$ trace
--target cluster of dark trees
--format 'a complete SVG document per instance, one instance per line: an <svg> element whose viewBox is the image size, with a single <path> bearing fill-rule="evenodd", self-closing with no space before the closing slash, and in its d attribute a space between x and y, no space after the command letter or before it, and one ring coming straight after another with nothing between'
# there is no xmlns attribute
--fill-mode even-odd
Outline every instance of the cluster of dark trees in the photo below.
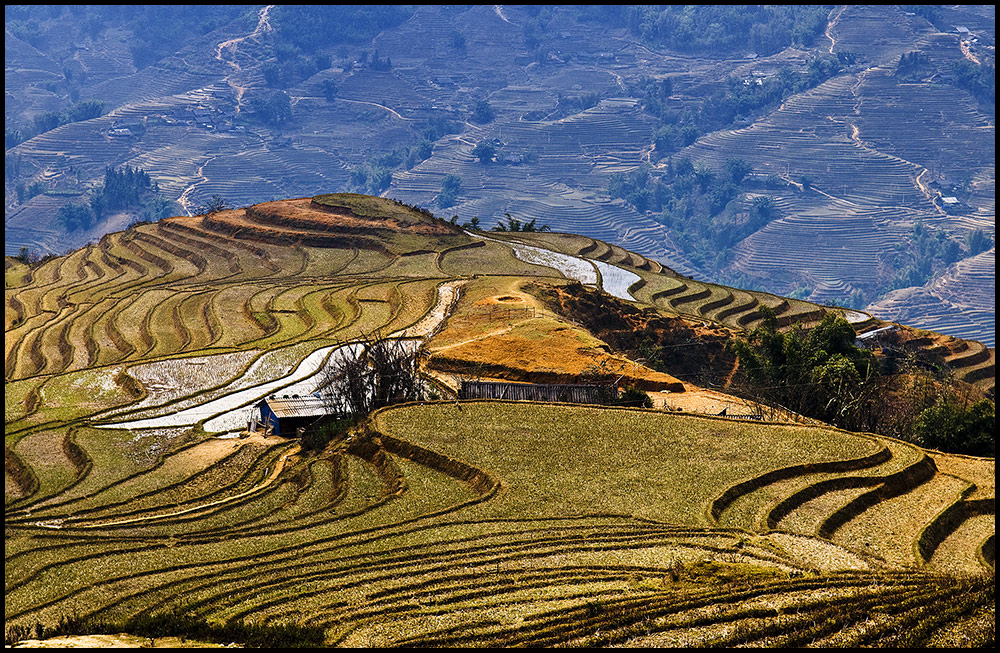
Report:
<svg viewBox="0 0 1000 653"><path fill-rule="evenodd" d="M279 43L274 48L273 57L260 68L267 86L276 89L287 89L323 70L330 68L332 64L332 55L323 52L311 53L303 53L295 47L289 44Z"/></svg>
<svg viewBox="0 0 1000 653"><path fill-rule="evenodd" d="M40 113L33 118L31 124L24 127L5 126L5 148L9 149L39 134L49 131L65 124L87 120L99 117L104 113L105 103L97 100L82 100L75 103L64 111L49 111Z"/></svg>
<svg viewBox="0 0 1000 653"><path fill-rule="evenodd" d="M45 184L40 181L35 181L25 185L23 182L17 182L15 186L15 192L18 199L18 203L22 203L47 191Z"/></svg>
<svg viewBox="0 0 1000 653"><path fill-rule="evenodd" d="M446 176L442 183L441 191L438 196L436 202L439 208L447 208L453 206L456 202L458 194L461 188L462 180L460 176L451 174Z"/></svg>
<svg viewBox="0 0 1000 653"><path fill-rule="evenodd" d="M375 164L369 164L368 166L356 167L351 170L350 175L350 188L356 192L378 195L391 185L393 169Z"/></svg>
<svg viewBox="0 0 1000 653"><path fill-rule="evenodd" d="M965 58L952 62L950 71L951 83L969 92L982 104L985 111L991 115L995 113L995 62L985 61L978 64ZM901 5L903 10L925 18L942 32L953 32L954 26L952 17L942 13L940 6L925 4L921 5ZM900 64L917 62L926 63L926 59L921 59L906 61L902 58ZM949 81L947 75L943 81Z"/></svg>
<svg viewBox="0 0 1000 653"><path fill-rule="evenodd" d="M773 313L766 310L763 322L744 339L734 339L730 346L738 358L739 365L733 389L749 400L780 407L853 431L882 433L948 452L993 457L995 449L994 403L988 399L971 401L945 379L932 379L929 371L905 367L897 356L876 357L872 352L855 346L855 329L841 317L829 313L818 326L808 330L798 328L781 331Z"/></svg>
<svg viewBox="0 0 1000 653"><path fill-rule="evenodd" d="M171 55L180 49L180 45L226 25L242 17L246 19L249 28L256 20L256 7L249 5L212 4L208 5L122 5L122 16L134 35L129 40L129 46L136 68L140 69Z"/></svg>
<svg viewBox="0 0 1000 653"><path fill-rule="evenodd" d="M254 117L270 127L279 128L286 126L293 120L293 115L290 97L286 92L272 89L259 89L247 94L247 103Z"/></svg>
<svg viewBox="0 0 1000 653"><path fill-rule="evenodd" d="M462 130L462 124L444 117L427 119L418 129L419 137L417 141L409 145L396 148L388 152L376 155L369 159L365 165L356 167L350 172L350 187L353 191L375 195L380 194L390 186L393 172L398 169L409 170L432 155L433 151L433 143L447 134L458 133ZM454 204L454 196L449 197L446 193L444 201L453 200L446 206L439 204L440 209ZM454 190L457 195L457 186Z"/></svg>
<svg viewBox="0 0 1000 653"><path fill-rule="evenodd" d="M638 212L654 212L654 219L671 228L672 237L684 246L692 262L702 269L718 269L732 246L780 216L780 211L771 196L759 194L748 200L740 199L752 185L762 186L763 190L784 188L787 184L775 176L759 179L752 176L753 168L743 159L729 159L719 171L681 157L656 170L645 164L631 172L614 175L609 182L608 192L611 197L623 199Z"/></svg>
<svg viewBox="0 0 1000 653"><path fill-rule="evenodd" d="M860 411L870 391L867 387L878 374L878 366L873 353L855 346L856 332L848 322L839 316L828 314L819 326L807 331L799 329L779 331L777 319L772 312L767 310L760 326L750 333L747 339L735 339L731 344L739 360L738 372L744 388L760 392L769 403L777 404L805 416L812 417L846 428L869 431L858 421L866 418Z"/></svg>
<svg viewBox="0 0 1000 653"><path fill-rule="evenodd" d="M279 5L272 7L269 20L279 42L287 44L303 52L317 52L336 44L358 44L367 43L379 33L400 25L413 14L413 7L405 5L357 5L320 4L316 5Z"/></svg>
<svg viewBox="0 0 1000 653"><path fill-rule="evenodd" d="M380 57L377 49L376 49L370 59L363 57L361 62L366 64L370 70L378 72L385 72L391 70L392 66L391 59L387 56L384 58Z"/></svg>
<svg viewBox="0 0 1000 653"><path fill-rule="evenodd" d="M981 229L976 229L968 234L966 241L966 255L971 257L986 251L994 246L994 241L992 237L987 234Z"/></svg>
<svg viewBox="0 0 1000 653"><path fill-rule="evenodd" d="M729 78L724 88L716 90L706 97L697 108L678 109L669 99L675 90L670 78L655 79L644 77L633 83L629 90L633 97L641 98L644 111L658 118L661 124L655 135L655 154L662 158L692 143L703 134L722 129L739 120L752 118L778 106L787 97L818 85L837 74L854 59L850 54L842 53L836 55L820 55L809 60L804 71L797 72L788 66L782 67L776 74L761 78Z"/></svg>
<svg viewBox="0 0 1000 653"><path fill-rule="evenodd" d="M19 253L12 258L26 265L33 266L44 260L55 256L51 254L43 256L36 251L26 246L19 247Z"/></svg>
<svg viewBox="0 0 1000 653"><path fill-rule="evenodd" d="M546 224L541 225L537 225L537 219L532 219L526 222L513 217L508 212L504 215L507 219L506 223L502 220L495 225L492 230L500 232L545 232L550 231L550 226Z"/></svg>
<svg viewBox="0 0 1000 653"><path fill-rule="evenodd" d="M353 191L364 193L378 195L390 187L393 172L398 169L410 169L430 157L433 151L433 143L425 137L412 145L396 148L388 152L376 155L369 160L366 165L353 168L350 174L350 186ZM454 204L454 194L450 198ZM453 192L457 194L457 186ZM440 208L446 208L440 204Z"/></svg>
<svg viewBox="0 0 1000 653"><path fill-rule="evenodd" d="M560 90L557 94L557 101L556 108L545 117L549 120L554 120L585 111L597 105L601 99L601 94L594 92L588 92L569 95Z"/></svg>
<svg viewBox="0 0 1000 653"><path fill-rule="evenodd" d="M37 47L42 46L48 36L45 27L46 20L58 18L66 11L70 14L72 24L78 26L82 34L94 38L111 28L132 32L127 40L136 68L143 68L179 50L184 44L243 16L250 20L256 20L256 7L249 5L214 4L210 5L9 5L5 7L5 28L13 34ZM63 18L62 23L70 22Z"/></svg>
<svg viewBox="0 0 1000 653"><path fill-rule="evenodd" d="M140 221L153 222L168 216L174 210L174 204L160 195L158 186L143 169L126 166L120 169L107 167L102 185L90 193L88 204L74 203L65 205L57 211L56 222L69 232L89 229L106 217L111 212L121 210L135 210L141 213Z"/></svg>
<svg viewBox="0 0 1000 653"><path fill-rule="evenodd" d="M431 142L436 141L446 135L460 133L464 127L459 121L453 120L443 116L438 116L427 119L421 126L421 133L422 139Z"/></svg>
<svg viewBox="0 0 1000 653"><path fill-rule="evenodd" d="M490 141L485 140L479 142L473 149L471 153L475 157L483 164L488 164L492 162L496 154L497 150L496 146Z"/></svg>
<svg viewBox="0 0 1000 653"><path fill-rule="evenodd" d="M473 216L471 219L461 224L462 228L467 230L478 231L482 230L481 222L479 216ZM459 225L459 215L453 215L449 222L453 225Z"/></svg>
<svg viewBox="0 0 1000 653"><path fill-rule="evenodd" d="M983 105L985 110L991 115L995 115L995 65L989 62L985 62L978 65L966 59L962 59L953 63L952 69L955 85L969 92Z"/></svg>
<svg viewBox="0 0 1000 653"><path fill-rule="evenodd" d="M537 163L539 155L538 150L533 147L528 147L521 151L510 153L506 152L503 145L496 140L487 139L479 142L473 147L471 154L478 159L482 165L498 164L515 165L525 163Z"/></svg>
<svg viewBox="0 0 1000 653"><path fill-rule="evenodd" d="M831 7L819 5L588 5L580 10L586 18L608 24L624 27L650 45L664 47L680 52L719 57L752 53L763 55L773 54L793 44L808 45L825 30Z"/></svg>
<svg viewBox="0 0 1000 653"><path fill-rule="evenodd" d="M950 71L951 83L969 92L982 104L984 111L992 116L995 112L995 63L991 61L985 61L978 64L965 58L952 62ZM932 23L942 32L952 32L954 27L951 16L942 13L940 6L926 4L924 5L902 5L904 10L920 16ZM949 81L947 75L944 81Z"/></svg>
<svg viewBox="0 0 1000 653"><path fill-rule="evenodd" d="M479 99L472 108L470 120L478 124L487 124L491 122L495 119L495 112L493 108L486 99Z"/></svg>
<svg viewBox="0 0 1000 653"><path fill-rule="evenodd" d="M137 205L145 194L158 191L158 187L143 169L126 165L119 170L110 167L106 168L103 184L92 196L91 205L97 215L101 218L105 211L128 207Z"/></svg>
<svg viewBox="0 0 1000 653"><path fill-rule="evenodd" d="M97 222L96 215L87 204L77 203L71 203L61 207L58 211L56 217L56 223L62 227L65 231L70 232L81 230L87 230L94 226Z"/></svg>
<svg viewBox="0 0 1000 653"><path fill-rule="evenodd" d="M287 89L321 71L331 67L333 47L342 56L347 57L346 46L365 44L380 32L398 26L412 15L412 7L397 5L280 5L272 8L269 17L276 36L274 49L269 61L262 68L267 86L278 89ZM373 70L382 71L392 69L389 57L382 58L377 51L369 58L367 51L360 54L360 62Z"/></svg>
<svg viewBox="0 0 1000 653"><path fill-rule="evenodd" d="M937 450L974 455L995 457L995 403L987 399L971 402L954 397L942 397L932 406L922 411L915 422L913 429L914 440L923 446Z"/></svg>
<svg viewBox="0 0 1000 653"><path fill-rule="evenodd" d="M361 43L371 40L362 37L368 30L353 31L350 36L337 41L329 40L315 41L315 35L303 35L297 30L290 32L284 28L289 21L304 11L312 16L321 14L315 8L283 6L281 11L276 11L274 22L279 26L278 31L280 38L273 47L267 62L261 67L267 86L277 89L287 89L323 70L331 68L334 56L328 51L331 43L339 43L338 52L347 57L346 43ZM383 72L393 69L390 56L381 57L377 49L371 55L363 50L358 56L358 62L372 71ZM387 11L378 13L382 15L387 27L397 26L397 19L409 16L406 12ZM338 14L355 13L361 9L335 5L325 8L324 14L331 12ZM324 93L329 98L331 94Z"/></svg>
<svg viewBox="0 0 1000 653"><path fill-rule="evenodd" d="M992 115L995 111L995 65L987 60L979 64L964 58L951 63L950 69L944 68L937 72L944 72L943 80L970 93L983 107L986 112ZM907 81L918 81L922 78L928 77L935 72L933 62L928 55L916 51L900 55L895 70L895 74Z"/></svg>
<svg viewBox="0 0 1000 653"><path fill-rule="evenodd" d="M972 256L988 249L993 243L980 229L970 233L964 246L957 240L948 236L946 232L917 221L907 239L895 245L893 249L880 254L879 288L895 289L923 285L948 266L964 257Z"/></svg>
<svg viewBox="0 0 1000 653"><path fill-rule="evenodd" d="M500 220L492 229L492 231L501 232L522 232L526 233L541 232L547 232L551 230L548 224L537 225L537 219L533 219L529 221L523 221L513 217L509 213L505 213L506 221ZM461 225L463 229L475 231L482 231L481 219L477 216L473 216L470 220L465 222ZM459 225L459 216L455 215L451 218L450 223L455 225Z"/></svg>
<svg viewBox="0 0 1000 653"><path fill-rule="evenodd" d="M908 79L920 74L931 62L928 56L918 51L901 54L894 72L898 76Z"/></svg>

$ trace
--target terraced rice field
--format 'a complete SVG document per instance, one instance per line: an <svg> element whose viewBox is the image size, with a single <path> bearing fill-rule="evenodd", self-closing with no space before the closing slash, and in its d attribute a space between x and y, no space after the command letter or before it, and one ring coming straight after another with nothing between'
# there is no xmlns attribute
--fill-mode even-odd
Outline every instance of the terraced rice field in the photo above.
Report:
<svg viewBox="0 0 1000 653"><path fill-rule="evenodd" d="M254 202L352 186L349 170L372 165L376 158L417 144L428 121L465 121L473 93L489 101L497 116L490 124L461 124L461 133L437 135L429 159L394 170L387 193L415 205L433 206L446 176L460 175L463 189L450 212L491 225L505 213L618 244L664 262L682 274L709 280L719 273L747 275L776 294L808 287L811 302L838 303L861 290L879 318L894 319L877 298L891 286L880 274L877 255L906 237L917 220L940 227L958 241L975 228L995 232L995 131L990 113L952 79L954 64L968 60L955 26L969 26L985 45L994 41L995 21L989 7L940 7L938 26L896 5L845 6L830 10L821 37L770 55L702 58L661 48L614 24L598 24L571 7L553 8L552 60L540 62L520 51L524 29L537 19L532 10L417 5L406 22L380 33L366 46L397 62L388 72L340 61L287 89L296 117L278 131L237 114L247 106L246 90L263 85L270 48L266 15L249 14L187 44L184 50L138 71L117 33L81 49L72 45L89 39L76 25L49 31L35 44L8 33L10 105L14 123L29 124L33 116L61 109L67 98L45 88L62 74L61 59L46 48L71 48L82 71L83 96L101 99L110 113L42 133L10 149L24 164L13 185L41 182L50 192L10 206L4 225L8 254L21 248L61 252L102 236L102 231L66 233L53 220L62 205L86 200L87 188L99 182L107 165L143 167L189 214L214 195ZM764 80L782 71L805 72L810 59L845 54L843 73L761 115L741 115L738 123L707 134L674 156L719 169L727 159L742 158L762 176L773 173L798 186L807 174L813 190L773 193L783 216L742 243L724 270L696 266L660 217L608 199L609 179L657 161L651 136L664 123L644 110L641 79L671 79L674 93L662 105L676 116L695 110L730 78ZM994 311L968 294L946 295L925 284L921 289L937 299L916 304L921 325L992 344ZM471 153L477 141L499 139L508 164L482 165ZM919 53L935 73L913 78L894 74L900 55ZM939 189L959 185L967 207L956 215L943 213ZM139 137L118 139L108 135L117 122L144 124ZM216 125L166 117L187 115L194 111L216 111ZM568 111L563 104L585 94L599 101L585 109ZM337 98L322 97L326 81L338 87ZM456 56L455 37L469 46Z"/></svg>
<svg viewBox="0 0 1000 653"><path fill-rule="evenodd" d="M975 339L988 347L995 348L995 248L955 264L927 286L916 289L904 289L893 292L868 308L883 319L902 322L924 329L946 332L960 322L974 325ZM983 307L976 310L972 306Z"/></svg>
<svg viewBox="0 0 1000 653"><path fill-rule="evenodd" d="M864 478L870 487L883 488L924 454L888 448L884 442L823 428L759 424L738 429L725 420L631 410L494 402L448 402L398 407L377 413L365 434L313 458L300 455L295 444L275 438L211 439L176 447L150 467L133 463L84 494L51 478L46 500L20 501L8 507L7 623L49 622L68 612L119 623L145 611L178 608L210 620L249 619L262 625L294 622L323 627L330 643L347 646L420 645L673 644L757 644L893 642L901 624L924 628L927 636L945 637L943 626L963 622L968 636L989 637L991 592L975 575L983 563L974 551L987 540L986 523L967 519L972 535L957 529L941 537L925 514L907 516L905 533L884 531L878 518L840 494L837 487L812 491L826 478ZM734 520L733 505L745 500L779 508L804 490L820 498L830 496L826 512L832 519L854 504L840 531L861 530L846 543L820 536L792 517L773 530ZM932 559L901 562L859 544L859 538L881 538L886 551L911 551L916 537L937 545ZM958 536L969 551L959 577L938 575L936 565ZM930 480L907 480L894 493L903 498L930 484L960 477L933 475ZM951 616L936 622L920 606L947 606ZM965 478L983 474L981 461L965 460ZM128 432L111 431L103 449ZM801 633L819 615L824 626ZM108 455L94 441L95 462ZM771 496L761 502L755 495L766 488ZM794 511L816 512L803 502ZM726 497L719 521L712 516Z"/></svg>
<svg viewBox="0 0 1000 653"><path fill-rule="evenodd" d="M311 392L314 372L327 356L348 355L354 339L375 331L412 340L436 335L463 294L512 304L526 280L569 283L581 269L593 272L586 282L635 304L741 327L752 325L755 306L783 304L781 298L693 282L635 254L593 239L563 234L490 234L487 241L458 231L417 235L403 230L372 245L351 248L319 213L299 237L282 239L238 213L175 220L110 235L97 245L8 276L5 353L5 625L10 628L54 627L65 616L126 626L136 616L179 610L215 623L237 620L263 625L296 624L321 628L328 645L839 645L993 641L993 573L994 461L937 454L892 441L815 426L759 423L655 411L521 402L431 401L384 409L345 439L316 454L305 454L295 440L257 434L236 438L255 399L276 392ZM785 300L780 314L787 323L816 320L823 307ZM522 258L529 245L550 255Z"/></svg>
<svg viewBox="0 0 1000 653"><path fill-rule="evenodd" d="M807 302L783 298L765 292L740 290L694 280L680 275L645 257L594 239L566 234L519 234L518 238L527 243L539 243L550 249L592 261L602 274L617 281L617 293L608 292L622 299L650 304L667 313L713 322L740 329L753 327L760 319L759 306L767 306L774 310L782 325L800 324L807 325L821 320L826 311L836 311L848 317L849 321L860 324L870 320L870 316L855 312L848 312Z"/></svg>

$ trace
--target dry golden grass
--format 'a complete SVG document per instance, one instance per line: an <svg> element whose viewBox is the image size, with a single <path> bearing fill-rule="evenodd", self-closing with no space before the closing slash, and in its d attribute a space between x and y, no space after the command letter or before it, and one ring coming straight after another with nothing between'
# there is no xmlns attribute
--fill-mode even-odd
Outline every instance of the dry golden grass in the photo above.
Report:
<svg viewBox="0 0 1000 653"><path fill-rule="evenodd" d="M504 489L495 501L481 506L491 516L530 518L609 513L634 516L688 526L708 526L707 512L710 503L732 484L778 468L801 463L849 459L874 453L875 443L834 429L790 425L740 424L708 418L649 411L593 407L548 405L525 402L463 402L404 407L379 413L374 424L379 431L459 459L501 480Z"/></svg>
<svg viewBox="0 0 1000 653"><path fill-rule="evenodd" d="M617 372L622 385L658 386L676 381L623 358L584 329L550 313L521 285L532 278L560 279L559 271L519 260L499 241L479 246L464 235L421 235L418 228L451 228L385 199L338 196L319 210L304 199L265 205L285 230L231 210L149 230L162 240L109 238L106 250L123 274L79 275L81 256L63 257L28 271L8 265L7 519L5 608L8 624L53 626L64 616L122 619L183 605L213 622L244 618L264 624L309 623L324 629L329 644L527 646L651 643L780 644L828 621L823 602L889 593L888 606L912 585L911 603L938 596L934 578L912 579L911 543L926 512L942 514L943 494L975 482L970 499L988 499L995 493L993 462L934 454L941 474L851 521L838 534L845 546L815 536L815 526L863 488L809 503L812 533L770 532L749 519L714 522L708 508L728 490L769 472L794 472L788 484L770 484L745 503L761 514L807 482L837 477L839 471L800 477L799 465L869 457L882 445L873 439L815 425L738 422L687 413L746 412L739 401L705 390L656 394L673 412L507 402L455 402L400 406L377 413L371 425L317 456L291 455L287 441L213 438L198 427L106 430L94 424L111 410L179 411L280 377L321 346L381 329L427 333L460 284L462 296L446 326L431 342L431 365L476 375L487 371L526 381L575 381L588 371ZM978 548L992 531L993 515L975 514L938 543L931 569L966 571L980 564ZM261 357L194 378L167 375L157 391L154 355L207 357L206 349L256 349ZM354 228L372 222L413 227L364 244L305 247L295 236L320 234L328 227ZM581 237L547 234L533 242L623 265L643 263L622 250ZM855 477L902 469L916 457L901 452L881 468L854 471ZM101 318L72 316L70 305L107 306ZM844 626L846 642L867 613L859 607ZM94 366L77 372L59 371L49 360ZM130 367L148 392L119 381ZM865 537L885 561L853 546ZM780 619L754 611L773 606L786 610ZM212 244L202 263L193 238ZM905 570L894 577L871 573L882 566ZM189 233L189 240L170 244L171 233ZM211 233L211 218L232 230Z"/></svg>
<svg viewBox="0 0 1000 653"><path fill-rule="evenodd" d="M464 288L462 299L456 307L446 326L430 343L428 367L440 372L522 381L556 383L575 383L604 376L619 380L620 385L633 385L649 390L683 391L683 385L675 378L613 353L609 346L580 327L558 317L543 307L539 301L521 288L523 281L515 278L491 278L469 282Z"/></svg>

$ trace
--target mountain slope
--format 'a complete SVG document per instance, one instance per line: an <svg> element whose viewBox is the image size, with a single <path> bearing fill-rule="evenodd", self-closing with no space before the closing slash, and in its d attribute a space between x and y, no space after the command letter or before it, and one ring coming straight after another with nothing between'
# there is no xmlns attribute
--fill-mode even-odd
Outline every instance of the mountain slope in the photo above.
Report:
<svg viewBox="0 0 1000 653"><path fill-rule="evenodd" d="M69 10L8 11L9 121L19 134L8 147L5 223L5 251L65 252L126 226L137 214L107 215L92 228L68 233L55 222L60 207L86 201L108 166L137 165L151 174L165 199L194 214L213 197L257 203L280 197L312 196L322 189L360 190L493 225L506 214L624 246L701 280L723 282L881 312L886 293L898 290L939 295L941 275L952 275L972 253L963 244L978 229L993 238L995 159L992 109L958 66L981 72L991 65L995 26L991 9L936 7L914 13L891 5L832 8L813 36L768 49L754 30L758 51L678 51L625 19L632 9L448 7L422 6L358 18L350 10L234 7L199 16L197 28L177 39L176 49L141 54L128 39L153 23L101 15L82 22ZM723 214L738 224L759 195L772 199L780 214L721 250L696 223L724 216L683 215L681 202L655 209L612 198L608 184L649 164L653 178L662 173L668 156L720 173L728 160L741 159L752 166L755 180L784 179L778 188L750 188L732 199ZM958 317L946 319L935 305L913 317L931 328L993 344L991 307L966 293L944 299ZM765 103L733 88L767 88L811 75L819 61L836 61L839 71ZM36 131L34 119L70 111L76 97L103 102L104 115ZM935 259L911 243L917 223L932 228L957 251ZM696 126L692 140L663 149L659 132ZM164 48L178 21L167 15L151 43ZM496 143L496 156L486 164L472 152L479 143ZM712 109L727 110L748 100L720 123L708 120ZM662 97L650 97L650 80L671 85ZM319 25L344 31L335 39L316 34ZM453 176L461 179L453 198L441 188ZM297 11L319 12L307 22Z"/></svg>
<svg viewBox="0 0 1000 653"><path fill-rule="evenodd" d="M991 642L994 636L993 553L995 474L993 460L928 451L898 440L843 431L781 412L777 422L720 416L692 400L683 411L527 401L431 399L382 409L317 453L303 450L306 441L245 430L256 402L269 395L308 396L318 388L326 362L349 356L369 333L428 344L426 365L439 399L458 378L481 378L497 372L586 377L585 363L626 383L657 386L659 401L700 396L703 391L686 378L683 384L622 351L612 334L670 332L693 338L673 360L680 377L701 354L717 356L717 373L728 370L718 344L761 320L758 305L774 305L785 327L814 324L832 308L696 282L619 247L574 234L469 232L418 209L381 198L332 193L138 225L69 254L27 267L8 259L5 322L5 629L10 640L29 632L123 631L230 638L269 636L347 646L618 643L790 645L812 641L830 645Z"/></svg>

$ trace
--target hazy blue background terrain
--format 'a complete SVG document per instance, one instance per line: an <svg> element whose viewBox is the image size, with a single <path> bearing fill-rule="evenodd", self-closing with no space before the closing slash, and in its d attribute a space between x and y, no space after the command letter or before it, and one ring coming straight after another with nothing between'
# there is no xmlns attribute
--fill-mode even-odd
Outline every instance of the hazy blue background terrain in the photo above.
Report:
<svg viewBox="0 0 1000 653"><path fill-rule="evenodd" d="M533 6L31 6L5 7L5 253L30 257L67 251L135 222L229 205L347 190L383 195L490 228L509 216L618 243L694 277L845 306L993 345L995 340L995 11L993 7L875 6L738 7Z"/></svg>

